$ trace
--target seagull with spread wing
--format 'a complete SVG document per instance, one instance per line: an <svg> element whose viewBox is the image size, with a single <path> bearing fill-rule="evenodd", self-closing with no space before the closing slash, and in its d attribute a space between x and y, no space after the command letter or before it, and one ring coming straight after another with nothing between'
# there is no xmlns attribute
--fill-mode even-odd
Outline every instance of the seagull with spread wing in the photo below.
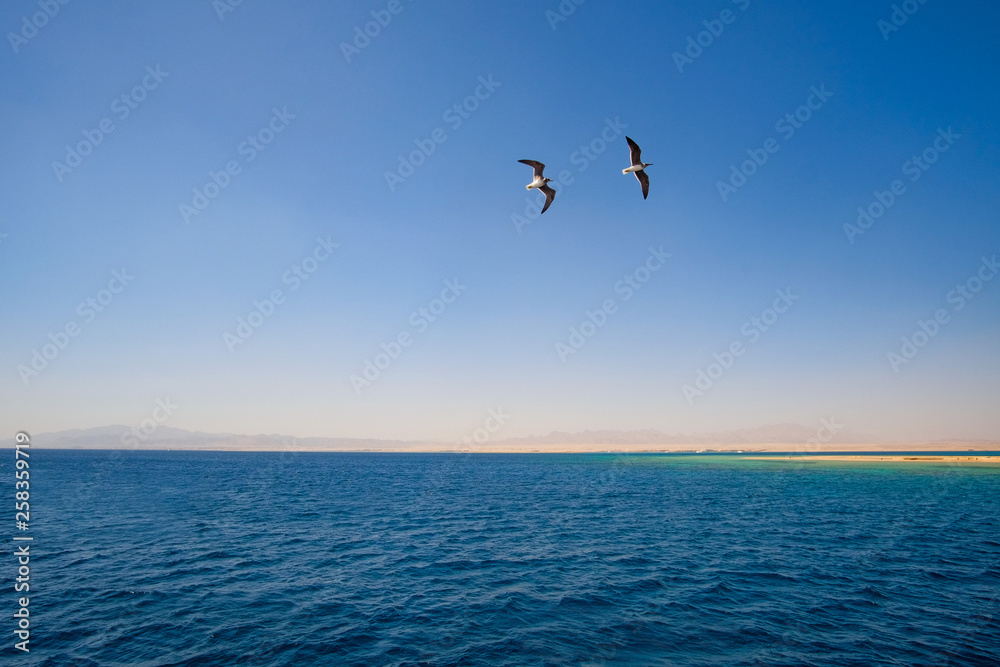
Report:
<svg viewBox="0 0 1000 667"><path fill-rule="evenodd" d="M647 166L652 166L652 163L643 163L641 160L641 150L637 144L630 138L625 136L630 149L630 154L631 166L622 170L622 174L634 173L641 185L643 196L646 200L648 193L649 183L648 176L644 170Z"/></svg>
<svg viewBox="0 0 1000 667"><path fill-rule="evenodd" d="M518 162L531 166L534 171L534 180L525 187L529 191L534 188L538 189L546 196L546 201L541 211L542 214L548 209L555 196L555 190L547 185L552 179L543 177L543 172L545 165L539 161L522 159Z"/></svg>

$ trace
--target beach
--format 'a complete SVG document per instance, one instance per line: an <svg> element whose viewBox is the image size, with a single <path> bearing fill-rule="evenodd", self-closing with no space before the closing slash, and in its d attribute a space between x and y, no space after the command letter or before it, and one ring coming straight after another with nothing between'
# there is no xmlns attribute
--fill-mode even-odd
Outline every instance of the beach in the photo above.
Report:
<svg viewBox="0 0 1000 667"><path fill-rule="evenodd" d="M801 461L805 459L815 461L862 462L868 463L877 462L923 463L955 464L960 463L973 463L1000 464L1000 456L986 455L951 454L935 455L888 455L884 456L874 455L852 455L848 454L830 455L797 454L784 456L764 456L744 457L759 460L788 461Z"/></svg>

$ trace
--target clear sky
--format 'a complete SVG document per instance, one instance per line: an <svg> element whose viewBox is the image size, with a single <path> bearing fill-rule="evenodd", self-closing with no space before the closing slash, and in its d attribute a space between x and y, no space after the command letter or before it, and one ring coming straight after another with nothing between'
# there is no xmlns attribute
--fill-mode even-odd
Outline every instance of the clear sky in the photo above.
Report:
<svg viewBox="0 0 1000 667"><path fill-rule="evenodd" d="M683 434L833 418L847 430L887 439L1000 438L1000 279L992 280L1000 247L999 6L989 2L906 2L840 2L764 3L757 0L643 3L556 0L480 3L413 0L326 3L210 0L98 3L14 0L0 8L3 214L0 218L0 421L6 434L141 423L169 398L168 426L195 430L321 436L458 439L503 409L496 438L588 429L656 429ZM543 217L532 213L523 158L544 161L558 195ZM628 167L627 134L642 147L651 183L647 201Z"/></svg>

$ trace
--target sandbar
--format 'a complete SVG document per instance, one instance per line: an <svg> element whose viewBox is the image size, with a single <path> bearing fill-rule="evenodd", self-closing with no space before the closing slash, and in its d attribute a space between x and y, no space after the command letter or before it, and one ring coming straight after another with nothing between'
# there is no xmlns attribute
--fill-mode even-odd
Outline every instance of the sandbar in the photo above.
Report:
<svg viewBox="0 0 1000 667"><path fill-rule="evenodd" d="M746 459L792 461L796 460L827 461L876 462L925 463L983 463L1000 464L1000 456L954 455L888 455L884 456L872 455L828 455L801 454L797 455L777 456L762 456L742 457Z"/></svg>

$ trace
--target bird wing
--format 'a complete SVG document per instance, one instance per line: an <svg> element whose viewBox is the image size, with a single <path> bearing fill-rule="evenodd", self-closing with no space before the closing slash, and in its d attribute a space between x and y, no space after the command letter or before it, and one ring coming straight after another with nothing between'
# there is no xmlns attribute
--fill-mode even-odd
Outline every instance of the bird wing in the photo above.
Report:
<svg viewBox="0 0 1000 667"><path fill-rule="evenodd" d="M545 165L539 161L523 159L518 162L531 166L534 170L534 177L538 178L542 177Z"/></svg>
<svg viewBox="0 0 1000 667"><path fill-rule="evenodd" d="M632 164L641 164L641 150L637 144L630 138L626 136L627 142L630 148L630 158Z"/></svg>
<svg viewBox="0 0 1000 667"><path fill-rule="evenodd" d="M554 199L555 195L555 190L547 185L542 186L538 189L545 194L546 198L546 202L541 211L542 214L547 210Z"/></svg>
<svg viewBox="0 0 1000 667"><path fill-rule="evenodd" d="M634 172L637 178L641 185L644 199L646 199L648 194L649 182L648 176L644 170L639 170Z"/></svg>

